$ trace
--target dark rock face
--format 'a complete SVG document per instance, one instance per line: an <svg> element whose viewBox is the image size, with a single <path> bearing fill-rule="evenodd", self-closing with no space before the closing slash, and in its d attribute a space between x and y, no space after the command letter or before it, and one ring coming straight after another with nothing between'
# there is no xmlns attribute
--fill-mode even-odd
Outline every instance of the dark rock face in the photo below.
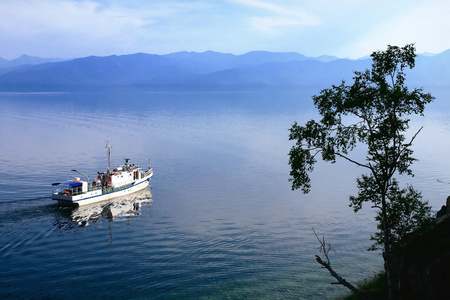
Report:
<svg viewBox="0 0 450 300"><path fill-rule="evenodd" d="M450 195L448 198L447 196L446 203L447 213L450 213Z"/></svg>
<svg viewBox="0 0 450 300"><path fill-rule="evenodd" d="M403 262L400 271L400 281L401 299L450 299L450 213L438 219L433 229L423 233L411 240L405 248L403 252Z"/></svg>
<svg viewBox="0 0 450 300"><path fill-rule="evenodd" d="M439 211L437 213L436 217L438 218L443 217L446 213L447 215L447 208L444 204Z"/></svg>

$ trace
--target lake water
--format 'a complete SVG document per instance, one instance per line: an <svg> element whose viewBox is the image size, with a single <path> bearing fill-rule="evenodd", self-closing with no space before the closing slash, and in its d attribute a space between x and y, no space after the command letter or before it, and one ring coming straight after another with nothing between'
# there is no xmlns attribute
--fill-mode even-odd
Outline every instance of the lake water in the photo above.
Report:
<svg viewBox="0 0 450 300"><path fill-rule="evenodd" d="M40 93L0 93L0 298L67 299L95 298L118 299L321 299L332 298L347 292L344 287L329 284L335 280L314 260L319 246L311 228L333 245L332 264L341 275L351 281L360 280L380 270L382 263L380 253L368 252L370 234L375 231L374 211L368 206L356 215L348 205L348 196L355 193L355 178L362 170L343 162L332 164L319 163L312 177L313 191L307 195L290 189L288 155L291 143L288 139L288 130L294 121L302 123L317 115L309 98L320 90L311 88L303 90L266 91L201 91L151 92L143 90L123 90ZM112 203L108 213L93 215L108 209L99 205L76 209L59 207L50 199L51 183L70 178L73 167L91 176L107 168L106 141L112 143L112 165L120 165L124 157L146 168L150 157L155 176L150 183L152 200L142 197ZM412 127L425 126L415 143L416 156L421 160L414 165L416 177L403 180L421 190L436 212L445 202L450 186L436 180L450 181L448 153L450 126L446 95L450 94L448 90L436 90L434 94L438 98L422 119L414 119Z"/></svg>

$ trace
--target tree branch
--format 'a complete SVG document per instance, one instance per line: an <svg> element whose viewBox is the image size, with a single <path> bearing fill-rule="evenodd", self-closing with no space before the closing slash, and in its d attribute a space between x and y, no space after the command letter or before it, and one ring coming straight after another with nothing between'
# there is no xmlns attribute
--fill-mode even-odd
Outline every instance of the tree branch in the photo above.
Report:
<svg viewBox="0 0 450 300"><path fill-rule="evenodd" d="M423 128L423 125L415 134L411 139L409 143L409 144L406 144L410 146L411 145L412 145L413 142L416 137L420 132Z"/></svg>
<svg viewBox="0 0 450 300"><path fill-rule="evenodd" d="M366 168L371 169L369 165L362 164L354 160L350 159L350 158L339 153L336 153L336 155L349 161L361 167L362 167Z"/></svg>
<svg viewBox="0 0 450 300"><path fill-rule="evenodd" d="M399 144L399 149L398 153L399 152L396 158L400 157L402 153L408 149L408 147L410 147L417 136L423 128L423 125L413 136L409 142L409 143L403 145L403 149L400 149L400 145Z"/></svg>
<svg viewBox="0 0 450 300"><path fill-rule="evenodd" d="M359 299L372 299L360 290L348 282L343 278L340 276L332 269L328 254L331 249L330 245L325 243L325 241L324 237L320 240L315 231L313 227L314 236L315 235L320 244L320 252L324 253L326 260L326 261L322 260L318 255L314 256L316 257L316 261L329 271L329 273L338 281L334 283L331 284L340 284L346 287L352 291L357 297Z"/></svg>

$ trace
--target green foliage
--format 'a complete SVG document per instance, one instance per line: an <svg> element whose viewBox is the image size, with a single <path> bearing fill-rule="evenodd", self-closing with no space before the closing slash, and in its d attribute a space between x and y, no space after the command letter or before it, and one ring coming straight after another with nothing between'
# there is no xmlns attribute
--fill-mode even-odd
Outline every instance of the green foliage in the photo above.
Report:
<svg viewBox="0 0 450 300"><path fill-rule="evenodd" d="M387 299L386 280L386 274L383 270L382 272L374 274L372 278L366 279L362 282L358 284L358 288L369 295L371 299L375 300L380 299ZM352 293L342 299L348 300L352 300L357 299L357 294Z"/></svg>
<svg viewBox="0 0 450 300"><path fill-rule="evenodd" d="M409 115L414 114L422 115L425 105L434 99L430 94L424 93L422 89L415 89L411 91L404 85L405 77L404 69L414 67L415 53L414 45L408 45L404 47L388 46L387 51L373 52L372 57L373 61L372 69L364 72L355 72L353 85L349 86L343 81L341 85L322 90L319 95L313 97L313 101L323 119L318 122L311 120L303 126L294 123L290 130L290 140L296 141L296 145L291 148L290 157L292 189L300 189L307 194L311 189L309 174L317 161L316 157L320 153L324 161L335 162L337 156L346 159L369 170L374 181L380 183L378 194L382 193L382 189L386 187L384 183L396 173L403 174L413 174L409 168L413 161L411 146L412 139L407 143L405 133L409 127ZM349 152L356 147L359 142L368 146L366 162L356 162L348 157Z"/></svg>
<svg viewBox="0 0 450 300"><path fill-rule="evenodd" d="M433 224L434 218L431 212L431 206L426 202L421 201L422 197L421 193L417 191L411 186L406 189L400 189L397 181L394 180L390 186L388 194L388 200L386 208L388 227L388 241L392 248L392 251L396 251L410 234ZM383 249L384 239L384 222L381 210L375 218L378 223L377 227L378 231L370 239L376 242L368 249L371 250Z"/></svg>
<svg viewBox="0 0 450 300"><path fill-rule="evenodd" d="M390 251L391 246L397 243L409 232L428 220L429 207L421 202L421 195L410 188L401 191L393 175L413 175L410 166L415 160L411 146L420 129L408 137L406 133L410 127L410 115L422 115L426 105L434 99L430 94L416 88L411 90L405 85L405 70L413 68L415 64L415 46L410 44L403 47L388 46L386 51L377 51L372 54L372 69L363 72L355 71L352 85L346 85L345 80L339 85L321 91L319 95L313 96L313 101L321 116L320 121L310 120L303 126L294 123L290 130L289 139L296 142L289 152L289 159L292 190L300 189L307 194L311 188L311 181L309 175L313 170L319 153L323 161L335 162L337 158L342 158L365 169L367 173L357 178L358 195L350 197L350 205L356 213L362 208L364 203L369 202L381 210L376 219L381 231L375 234L375 247L383 245L386 272L389 283L389 298L392 294L393 280L390 275L392 270ZM368 148L364 161L357 161L348 155L359 145L364 145Z"/></svg>

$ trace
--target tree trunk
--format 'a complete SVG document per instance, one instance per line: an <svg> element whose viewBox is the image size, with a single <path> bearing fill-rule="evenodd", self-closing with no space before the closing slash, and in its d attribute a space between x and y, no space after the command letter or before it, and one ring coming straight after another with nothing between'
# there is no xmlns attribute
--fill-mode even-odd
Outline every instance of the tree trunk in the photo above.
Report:
<svg viewBox="0 0 450 300"><path fill-rule="evenodd" d="M388 290L388 299L393 299L393 296L392 291L393 291L391 267L390 258L390 248L388 236L388 227L389 229L387 217L386 198L386 194L382 192L382 213L383 219L384 241L384 252L383 254L385 271L386 271Z"/></svg>

